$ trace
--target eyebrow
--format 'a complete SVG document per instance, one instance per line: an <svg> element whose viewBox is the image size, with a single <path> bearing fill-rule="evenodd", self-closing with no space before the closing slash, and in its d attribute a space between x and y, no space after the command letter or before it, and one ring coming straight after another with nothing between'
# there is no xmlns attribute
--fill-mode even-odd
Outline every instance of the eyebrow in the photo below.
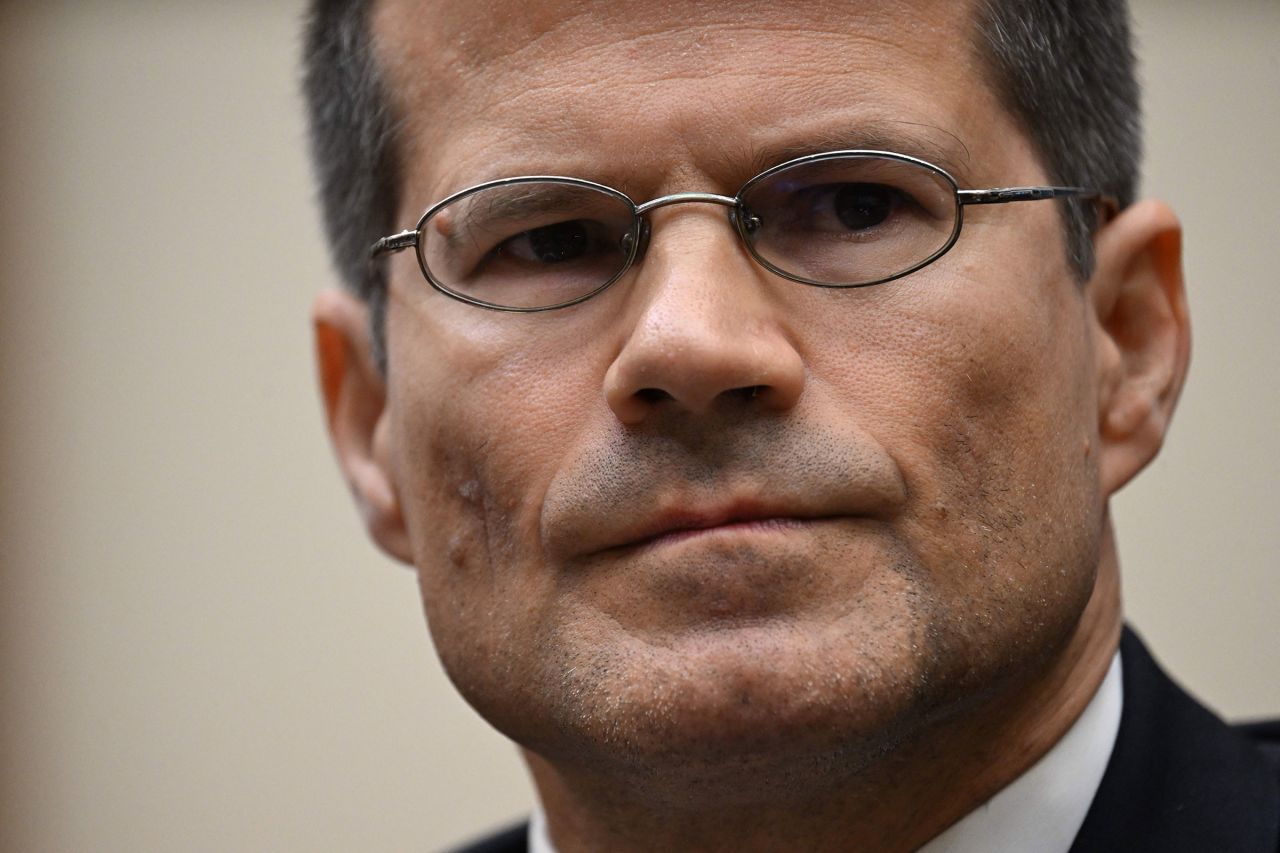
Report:
<svg viewBox="0 0 1280 853"><path fill-rule="evenodd" d="M928 162L945 170L963 187L970 170L970 152L959 136L938 126L902 120L852 121L843 126L802 133L791 131L788 135L793 141L752 146L735 154L723 151L718 158L728 172L739 174L744 181L779 164L813 154L850 150L874 150L909 155ZM576 201L582 197L563 186L553 194L545 183L536 191L531 187L521 193L525 185L512 184L503 195L487 201L484 222L495 224L559 210L577 210ZM468 205L459 224L471 229L481 217ZM461 242L455 228L453 233L440 232L454 247ZM573 174L573 169L558 174ZM744 161L749 172L743 173Z"/></svg>
<svg viewBox="0 0 1280 853"><path fill-rule="evenodd" d="M453 221L447 233L441 227L440 231L450 246L457 246L461 241L461 234L474 236L477 226L490 227L550 213L581 210L581 191L574 188L534 182L530 182L490 189L483 197L486 201L482 207L467 203Z"/></svg>
<svg viewBox="0 0 1280 853"><path fill-rule="evenodd" d="M935 126L902 121L885 121L861 124L857 127L831 129L804 135L803 141L761 146L751 150L750 159L752 174L757 174L782 163L808 155L840 150L874 150L903 154L921 159L940 167L959 180L968 170L970 154L960 137Z"/></svg>

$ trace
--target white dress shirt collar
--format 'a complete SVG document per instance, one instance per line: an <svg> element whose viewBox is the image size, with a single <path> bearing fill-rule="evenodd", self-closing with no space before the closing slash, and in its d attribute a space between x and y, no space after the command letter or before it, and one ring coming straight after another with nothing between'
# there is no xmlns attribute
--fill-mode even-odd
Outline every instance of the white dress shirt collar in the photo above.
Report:
<svg viewBox="0 0 1280 853"><path fill-rule="evenodd" d="M1034 850L1044 853L1067 853L1079 831L1103 777L1119 730L1123 697L1119 653L1117 652L1099 689L1071 728L1039 761L995 795L923 847L918 853L985 853Z"/></svg>

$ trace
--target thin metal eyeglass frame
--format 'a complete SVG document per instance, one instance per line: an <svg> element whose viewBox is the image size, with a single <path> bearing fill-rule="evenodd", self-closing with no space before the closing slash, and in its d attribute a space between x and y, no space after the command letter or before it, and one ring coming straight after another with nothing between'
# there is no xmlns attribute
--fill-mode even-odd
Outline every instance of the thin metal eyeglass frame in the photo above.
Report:
<svg viewBox="0 0 1280 853"><path fill-rule="evenodd" d="M554 310L581 303L611 286L631 268L647 241L649 222L643 218L654 209L677 204L694 203L716 204L730 208L729 219L749 255L758 265L783 278L811 286L835 289L851 289L879 285L907 276L937 261L955 245L962 230L965 206L1074 198L1098 201L1110 212L1119 207L1115 199L1099 191L1081 187L1045 186L1022 186L980 189L961 189L953 176L942 168L920 158L888 151L855 149L826 152L803 156L776 165L747 180L733 196L701 192L685 192L666 195L639 204L617 189L584 179L551 175L532 175L497 179L462 189L431 205L419 219L414 228L378 239L370 249L370 261L414 247L421 272L433 288L456 300L487 309L513 313L533 313ZM941 177L952 190L956 206L953 230L942 246L926 258L897 273L867 282L845 284L816 281L784 270L756 253L741 198L759 183L781 172L805 165L836 159L881 159L914 165ZM449 288L433 276L422 253L421 228L441 209L475 193L493 188L534 182L553 183L588 188L619 199L631 208L633 217L627 256L616 273L596 288L573 299L547 306L513 307L487 302Z"/></svg>

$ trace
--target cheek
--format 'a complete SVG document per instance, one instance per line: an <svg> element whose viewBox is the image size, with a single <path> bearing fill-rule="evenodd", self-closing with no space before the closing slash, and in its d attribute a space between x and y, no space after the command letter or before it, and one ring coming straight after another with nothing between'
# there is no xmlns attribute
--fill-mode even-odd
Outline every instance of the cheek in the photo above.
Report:
<svg viewBox="0 0 1280 853"><path fill-rule="evenodd" d="M427 334L413 328L431 328L421 312L405 312L407 319L390 317L389 342L400 349L390 361L389 390L392 466L417 568L424 607L438 652L454 680L502 679L501 670L517 665L502 651L507 637L539 622L538 602L546 602L547 573L537 571L542 559L538 520L547 487L594 414L593 406L603 406L598 384L593 395L577 362L554 349L510 338L520 319L502 315L495 334L486 334L487 314L467 328L474 334L447 333L439 324ZM458 683L465 695L484 689L478 684Z"/></svg>
<svg viewBox="0 0 1280 853"><path fill-rule="evenodd" d="M1094 361L1090 353L1085 300L1070 284L1029 280L1006 289L1007 296L999 300L966 283L922 282L875 305L857 308L856 330L831 330L811 353L817 393L829 393L842 415L867 426L905 469L914 491L928 489L939 464L953 468L967 480L979 483L985 474L978 463L1000 459L1019 465L1057 465L1081 454L1095 431L1092 376Z"/></svg>
<svg viewBox="0 0 1280 853"><path fill-rule="evenodd" d="M817 373L841 379L839 411L862 424L891 455L902 472L911 499L897 527L934 594L929 595L957 636L978 636L977 626L1002 620L1011 633L1028 620L1060 621L1083 607L1097 562L1096 517L1101 509L1092 449L1096 432L1096 408L1086 300L1057 270L1030 268L1023 280L995 281L988 271L962 266L950 281L920 275L866 314L852 346L825 348L842 354Z"/></svg>

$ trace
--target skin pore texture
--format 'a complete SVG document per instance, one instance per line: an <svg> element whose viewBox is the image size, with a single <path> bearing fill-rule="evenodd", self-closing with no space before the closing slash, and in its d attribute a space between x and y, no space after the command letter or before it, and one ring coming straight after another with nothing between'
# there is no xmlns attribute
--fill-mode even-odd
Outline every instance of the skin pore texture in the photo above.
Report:
<svg viewBox="0 0 1280 853"><path fill-rule="evenodd" d="M432 638L451 679L476 710L524 749L560 850L915 849L1025 771L1074 722L1106 672L1121 631L1119 579L1106 499L1157 453L1185 373L1189 347L1176 218L1159 202L1138 203L1100 230L1097 274L1082 287L1068 267L1053 203L970 207L959 243L942 260L898 282L853 291L807 287L777 278L750 261L719 206L683 205L654 211L648 253L613 287L580 306L533 316L490 312L453 301L427 287L409 251L388 261L387 374L374 368L365 306L339 290L322 293L314 309L322 383L337 454L375 541L417 571ZM876 146L922 157L951 170L964 188L1048 183L1043 165L984 81L965 3L782 3L430 2L384 0L373 17L380 63L401 120L403 227L444 195L483 180L522 174L565 174L609 184L641 201L675 191L730 193L760 169L809 151Z"/></svg>

